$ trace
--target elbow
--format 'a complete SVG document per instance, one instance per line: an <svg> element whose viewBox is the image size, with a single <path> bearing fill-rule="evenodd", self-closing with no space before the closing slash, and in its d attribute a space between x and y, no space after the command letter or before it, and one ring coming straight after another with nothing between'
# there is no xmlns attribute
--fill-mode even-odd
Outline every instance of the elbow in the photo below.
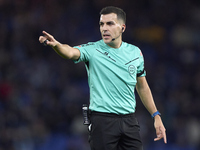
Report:
<svg viewBox="0 0 200 150"><path fill-rule="evenodd" d="M75 55L72 51L63 56L65 59L76 60L78 60L80 56L79 55Z"/></svg>

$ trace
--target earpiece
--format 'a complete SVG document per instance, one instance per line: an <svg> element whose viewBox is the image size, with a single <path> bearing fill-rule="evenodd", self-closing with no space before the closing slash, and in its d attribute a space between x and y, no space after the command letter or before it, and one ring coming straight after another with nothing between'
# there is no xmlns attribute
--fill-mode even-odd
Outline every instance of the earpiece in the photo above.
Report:
<svg viewBox="0 0 200 150"><path fill-rule="evenodd" d="M122 32L124 32L124 27L122 27Z"/></svg>

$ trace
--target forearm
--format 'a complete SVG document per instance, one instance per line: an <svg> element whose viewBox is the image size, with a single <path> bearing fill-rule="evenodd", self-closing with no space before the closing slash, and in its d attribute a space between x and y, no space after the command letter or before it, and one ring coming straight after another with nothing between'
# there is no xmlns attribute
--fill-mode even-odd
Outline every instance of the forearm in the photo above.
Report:
<svg viewBox="0 0 200 150"><path fill-rule="evenodd" d="M139 95L142 102L145 107L149 112L151 115L155 112L157 111L157 109L154 101L153 98L151 91L146 81L145 79L145 81L140 83L139 86L137 83L136 89L138 93L138 95Z"/></svg>
<svg viewBox="0 0 200 150"><path fill-rule="evenodd" d="M157 111L157 109L154 101L153 98L152 94L145 77L138 77L137 80L136 89L140 97L142 102L147 109L150 113L151 115ZM160 116L158 115L157 114L154 118L154 126L156 130L157 138L153 139L156 141L162 139L160 138L164 138L164 142L167 143L167 140L165 130L166 130L163 124Z"/></svg>
<svg viewBox="0 0 200 150"><path fill-rule="evenodd" d="M78 58L78 56L74 56L73 54L74 50L75 49L66 44L62 44L58 42L55 46L52 46L53 50L54 49L56 53L60 55L62 57L66 59L72 59L77 60Z"/></svg>
<svg viewBox="0 0 200 150"><path fill-rule="evenodd" d="M70 46L66 44L62 44L56 40L53 36L48 33L44 31L42 32L44 35L45 36L40 36L39 39L40 43L44 43L45 41L45 45L51 46L55 51L58 54L62 57L66 59L78 60L80 56L80 51L77 49Z"/></svg>

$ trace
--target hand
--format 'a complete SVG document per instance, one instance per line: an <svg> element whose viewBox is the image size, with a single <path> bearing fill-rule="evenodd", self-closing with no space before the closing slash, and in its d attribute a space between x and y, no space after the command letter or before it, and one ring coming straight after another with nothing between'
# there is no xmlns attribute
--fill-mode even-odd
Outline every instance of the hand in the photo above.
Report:
<svg viewBox="0 0 200 150"><path fill-rule="evenodd" d="M164 140L165 145L167 142L166 134L166 130L163 124L160 116L158 115L157 114L154 118L155 120L154 124L156 131L157 138L154 139L154 141L157 141L163 138Z"/></svg>
<svg viewBox="0 0 200 150"><path fill-rule="evenodd" d="M44 35L39 37L39 41L40 43L44 43L45 40L47 40L46 43L46 45L48 45L52 47L55 47L58 43L59 45L59 42L55 40L53 36L48 33L44 31L42 32Z"/></svg>

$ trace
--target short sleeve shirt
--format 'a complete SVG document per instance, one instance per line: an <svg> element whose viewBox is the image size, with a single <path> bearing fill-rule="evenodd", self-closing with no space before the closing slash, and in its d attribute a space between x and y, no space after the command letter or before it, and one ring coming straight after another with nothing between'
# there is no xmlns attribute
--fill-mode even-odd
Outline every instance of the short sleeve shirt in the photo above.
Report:
<svg viewBox="0 0 200 150"><path fill-rule="evenodd" d="M111 113L122 114L127 114L135 112L136 103L135 96L134 92L137 81L137 77L141 77L146 75L146 72L144 70L144 61L143 56L141 50L137 47L131 44L125 43L127 42L122 42L120 48L112 48L105 44L103 40L95 42L89 42L89 43L73 47L79 49L80 53L80 57L75 63L81 62L85 62L86 67L88 75L88 80L90 91L90 107L89 105L90 110L94 111Z"/></svg>

